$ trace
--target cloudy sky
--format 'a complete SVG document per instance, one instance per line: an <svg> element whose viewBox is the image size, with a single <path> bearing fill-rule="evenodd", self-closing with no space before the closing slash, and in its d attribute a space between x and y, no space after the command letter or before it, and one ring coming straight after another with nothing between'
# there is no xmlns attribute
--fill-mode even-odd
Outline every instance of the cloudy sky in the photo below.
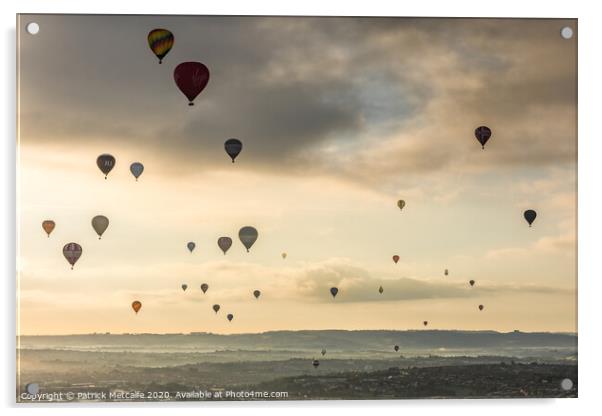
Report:
<svg viewBox="0 0 602 416"><path fill-rule="evenodd" d="M19 333L46 334L101 332L252 332L282 329L413 329L428 319L430 328L544 331L576 331L576 39L562 39L559 29L568 25L577 30L575 20L99 16L22 15L19 24ZM201 61L211 70L210 82L191 108L173 81L173 68L182 61ZM174 32L175 45L161 66L147 45L146 34L157 26ZM248 254L237 239L239 227L255 225L260 237ZM83 254L72 271L62 254L63 244L73 241L83 246ZM100 153L114 154L117 164L106 181L94 162ZM238 137L245 147L233 165L223 150L224 140ZM99 241L90 224L92 216L107 215L111 225ZM487 124L494 132L484 151L473 136L475 127ZM215 243L220 236L232 236L234 245L225 257ZM130 174L129 164L140 160L146 168L138 183ZM535 209L539 215L530 229L521 215L525 209ZM46 218L58 224L49 239L40 226ZM23 29L30 20L40 24L40 32L33 37ZM130 310L133 299L144 304L138 316ZM340 288L336 301L328 293L331 285ZM407 201L403 213L395 206L398 198ZM215 302L223 306L217 317L210 308ZM185 249L188 241L197 242L192 254ZM204 282L211 287L204 296L198 287ZM259 301L251 296L254 289L263 291ZM236 316L230 324L224 317L228 312Z"/></svg>

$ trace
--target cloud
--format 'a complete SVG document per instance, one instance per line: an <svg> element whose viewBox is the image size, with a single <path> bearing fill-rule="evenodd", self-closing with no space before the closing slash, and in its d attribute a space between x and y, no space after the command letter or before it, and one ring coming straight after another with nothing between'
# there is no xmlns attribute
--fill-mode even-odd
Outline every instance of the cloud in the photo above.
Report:
<svg viewBox="0 0 602 416"><path fill-rule="evenodd" d="M388 189L436 180L427 176L456 165L469 172L520 166L527 167L576 162L576 59L576 44L555 36L563 22L557 20L340 18L228 17L141 16L134 19L116 16L39 16L48 36L23 38L21 74L22 145L58 143L75 147L98 143L115 153L125 146L160 155L164 172L196 172L212 168L228 159L223 154L223 141L231 136L243 139L244 169L293 174L331 175L366 186ZM171 70L177 61L198 59L208 63L213 77L194 108L189 108L171 80ZM146 32L158 25L171 27L176 35L176 45L162 66L157 65L145 42ZM486 152L481 152L472 135L475 126L489 124L494 133Z"/></svg>

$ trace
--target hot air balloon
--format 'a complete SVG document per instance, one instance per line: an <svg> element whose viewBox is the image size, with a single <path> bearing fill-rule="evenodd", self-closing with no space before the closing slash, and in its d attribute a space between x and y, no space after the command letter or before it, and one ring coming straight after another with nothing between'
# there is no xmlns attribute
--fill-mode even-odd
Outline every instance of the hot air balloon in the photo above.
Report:
<svg viewBox="0 0 602 416"><path fill-rule="evenodd" d="M141 308L142 305L141 302L136 300L137 301L132 302L132 308L136 314L138 313Z"/></svg>
<svg viewBox="0 0 602 416"><path fill-rule="evenodd" d="M174 38L173 34L169 30L163 29L155 29L150 31L147 38L149 46L152 51L157 57L159 60L159 64L161 64L163 59L168 53L171 49L174 43Z"/></svg>
<svg viewBox="0 0 602 416"><path fill-rule="evenodd" d="M253 294L256 299L258 299L260 297L261 293L259 290L254 290Z"/></svg>
<svg viewBox="0 0 602 416"><path fill-rule="evenodd" d="M397 203L398 208L401 210L403 210L403 208L404 208L406 204L404 200L398 200Z"/></svg>
<svg viewBox="0 0 602 416"><path fill-rule="evenodd" d="M243 146L241 141L237 139L233 138L231 138L226 141L224 145L226 153L231 157L233 164L235 161L235 159L241 151Z"/></svg>
<svg viewBox="0 0 602 416"><path fill-rule="evenodd" d="M384 291L383 287L381 285L378 290L381 295Z"/></svg>
<svg viewBox="0 0 602 416"><path fill-rule="evenodd" d="M135 162L130 165L130 170L133 175L137 181L140 176L143 172L144 171L144 167L142 163L138 162Z"/></svg>
<svg viewBox="0 0 602 416"><path fill-rule="evenodd" d="M195 246L196 246L194 242L188 242L187 245L188 250L192 253L195 248Z"/></svg>
<svg viewBox="0 0 602 416"><path fill-rule="evenodd" d="M449 273L448 269L445 269L444 271L444 275L447 276L449 275Z"/></svg>
<svg viewBox="0 0 602 416"><path fill-rule="evenodd" d="M321 350L322 357L323 355L324 357L327 351L325 348Z"/></svg>
<svg viewBox="0 0 602 416"><path fill-rule="evenodd" d="M232 243L232 239L229 237L222 237L218 238L218 244L219 248L223 251L224 255L225 255L229 248L231 247Z"/></svg>
<svg viewBox="0 0 602 416"><path fill-rule="evenodd" d="M317 369L320 364L318 360L316 359L314 359L312 363L313 367Z"/></svg>
<svg viewBox="0 0 602 416"><path fill-rule="evenodd" d="M239 238L240 240L246 248L248 253L252 245L254 244L258 237L258 232L254 227L248 226L244 226L239 231Z"/></svg>
<svg viewBox="0 0 602 416"><path fill-rule="evenodd" d="M81 256L82 252L82 248L79 244L71 242L67 244L63 247L63 254L64 256L70 264L72 270L74 265L78 260Z"/></svg>
<svg viewBox="0 0 602 416"><path fill-rule="evenodd" d="M428 325L428 321L423 321L423 325L426 326Z"/></svg>
<svg viewBox="0 0 602 416"><path fill-rule="evenodd" d="M393 257L392 255L392 258L394 262L395 263L397 264L400 258L398 255L394 255Z"/></svg>
<svg viewBox="0 0 602 416"><path fill-rule="evenodd" d="M182 284L181 287L183 291L187 291L186 290L188 286L187 284Z"/></svg>
<svg viewBox="0 0 602 416"><path fill-rule="evenodd" d="M92 218L92 226L98 235L100 239L108 227L109 223L109 222L108 218L102 215L98 215Z"/></svg>
<svg viewBox="0 0 602 416"><path fill-rule="evenodd" d="M209 285L205 283L202 283L200 287L204 294L205 293L206 293L209 287Z"/></svg>
<svg viewBox="0 0 602 416"><path fill-rule="evenodd" d="M181 91L189 100L189 106L194 106L193 100L201 93L208 83L209 79L209 70L205 65L199 62L185 62L179 64L174 71L174 79L176 84Z"/></svg>
<svg viewBox="0 0 602 416"><path fill-rule="evenodd" d="M234 316L232 315L234 314L228 314L227 317L228 321L231 322Z"/></svg>
<svg viewBox="0 0 602 416"><path fill-rule="evenodd" d="M114 157L112 155L108 154L101 154L97 159L97 165L98 167L102 172L105 176L105 180L107 177L108 173L112 170L115 165L116 161Z"/></svg>
<svg viewBox="0 0 602 416"><path fill-rule="evenodd" d="M286 259L287 255L286 251L285 253L284 251L281 255L282 259Z"/></svg>
<svg viewBox="0 0 602 416"><path fill-rule="evenodd" d="M213 307L212 307L216 314L217 314L220 309L220 305L218 304L214 304Z"/></svg>
<svg viewBox="0 0 602 416"><path fill-rule="evenodd" d="M484 149L484 146L491 136L492 132L491 131L488 127L484 126L480 126L475 129L475 136L482 146L482 149Z"/></svg>
<svg viewBox="0 0 602 416"><path fill-rule="evenodd" d="M331 295L332 295L334 299L338 293L338 288L334 287L333 286L330 290Z"/></svg>
<svg viewBox="0 0 602 416"><path fill-rule="evenodd" d="M400 347L397 345L395 345L394 348L395 351L398 352Z"/></svg>
<svg viewBox="0 0 602 416"><path fill-rule="evenodd" d="M469 282L470 286L474 286L475 282L474 280L470 280Z"/></svg>
<svg viewBox="0 0 602 416"><path fill-rule="evenodd" d="M478 308L481 312L484 308L484 306L483 305L479 305Z"/></svg>
<svg viewBox="0 0 602 416"><path fill-rule="evenodd" d="M537 214L534 210L529 209L529 210L524 211L524 217L527 222L528 222L530 228L536 218Z"/></svg>
<svg viewBox="0 0 602 416"><path fill-rule="evenodd" d="M49 237L52 231L54 230L55 226L55 222L51 220L46 220L42 222L42 226L43 230L47 233L48 237Z"/></svg>

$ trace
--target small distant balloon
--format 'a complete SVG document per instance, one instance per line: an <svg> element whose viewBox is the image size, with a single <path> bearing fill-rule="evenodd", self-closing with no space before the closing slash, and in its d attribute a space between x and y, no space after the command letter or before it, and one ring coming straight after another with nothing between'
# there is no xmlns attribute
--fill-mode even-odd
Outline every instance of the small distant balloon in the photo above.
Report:
<svg viewBox="0 0 602 416"><path fill-rule="evenodd" d="M181 287L183 291L186 291L188 287L188 285L186 284L182 284Z"/></svg>
<svg viewBox="0 0 602 416"><path fill-rule="evenodd" d="M395 351L398 352L400 347L397 345L395 345L394 348Z"/></svg>
<svg viewBox="0 0 602 416"><path fill-rule="evenodd" d="M228 314L227 317L228 321L229 321L231 322L234 316L233 314Z"/></svg>
<svg viewBox="0 0 602 416"><path fill-rule="evenodd" d="M384 289L381 285L378 290L381 295L384 291Z"/></svg>
<svg viewBox="0 0 602 416"><path fill-rule="evenodd" d="M428 321L423 321L423 325L426 326L428 325Z"/></svg>
<svg viewBox="0 0 602 416"><path fill-rule="evenodd" d="M107 177L108 173L112 170L115 165L116 161L114 157L112 155L108 154L101 154L97 159L97 165L98 167L105 176L105 180Z"/></svg>
<svg viewBox="0 0 602 416"><path fill-rule="evenodd" d="M333 287L330 290L330 292L334 299L337 295L339 290L337 289L339 288Z"/></svg>
<svg viewBox="0 0 602 416"><path fill-rule="evenodd" d="M469 282L470 286L474 286L475 282L475 280L470 280Z"/></svg>
<svg viewBox="0 0 602 416"><path fill-rule="evenodd" d="M138 162L135 162L130 165L130 170L133 176L135 177L136 181L137 181L140 176L143 172L144 171L144 167L142 163Z"/></svg>
<svg viewBox="0 0 602 416"><path fill-rule="evenodd" d="M132 308L136 314L138 313L142 306L142 304L141 302L136 300L137 301L132 302Z"/></svg>
<svg viewBox="0 0 602 416"><path fill-rule="evenodd" d="M82 248L79 244L71 242L67 244L63 247L63 254L71 266L71 270L75 264L81 256L82 252Z"/></svg>
<svg viewBox="0 0 602 416"><path fill-rule="evenodd" d="M325 348L321 350L321 355L324 356L325 356L325 355L327 351Z"/></svg>
<svg viewBox="0 0 602 416"><path fill-rule="evenodd" d="M227 140L224 144L225 150L232 160L232 164L233 163L235 162L235 158L238 156L241 151L243 146L241 141L237 139L233 138Z"/></svg>
<svg viewBox="0 0 602 416"><path fill-rule="evenodd" d="M228 251L232 244L232 239L229 237L222 237L218 238L218 244L219 248L223 251L224 255L225 255L227 251Z"/></svg>
<svg viewBox="0 0 602 416"><path fill-rule="evenodd" d="M398 200L397 203L398 208L401 210L403 210L403 208L404 208L406 204L404 200Z"/></svg>
<svg viewBox="0 0 602 416"><path fill-rule="evenodd" d="M484 149L484 146L491 136L492 133L490 129L486 126L480 126L475 129L475 136L482 146L482 149Z"/></svg>
<svg viewBox="0 0 602 416"><path fill-rule="evenodd" d="M525 211L524 212L524 217L527 222L528 222L530 228L536 218L537 214L535 210L530 209Z"/></svg>
<svg viewBox="0 0 602 416"><path fill-rule="evenodd" d="M174 43L174 38L173 33L166 29L162 29L158 28L150 31L147 37L148 43L151 50L156 55L159 60L159 64L161 64L163 59L168 53L171 49Z"/></svg>
<svg viewBox="0 0 602 416"><path fill-rule="evenodd" d="M449 273L448 269L445 269L444 271L444 275L447 276L449 275Z"/></svg>
<svg viewBox="0 0 602 416"><path fill-rule="evenodd" d="M100 240L109 225L109 220L106 216L100 215L98 215L92 218L92 226L95 231L98 235Z"/></svg>
<svg viewBox="0 0 602 416"><path fill-rule="evenodd" d="M253 294L256 299L258 299L260 297L261 293L259 290L254 290Z"/></svg>
<svg viewBox="0 0 602 416"><path fill-rule="evenodd" d="M206 283L202 283L200 287L204 294L205 293L206 293L209 287L210 286Z"/></svg>
<svg viewBox="0 0 602 416"><path fill-rule="evenodd" d="M46 220L42 222L42 227L45 232L46 232L48 237L49 237L55 227L55 222L51 220Z"/></svg>
<svg viewBox="0 0 602 416"><path fill-rule="evenodd" d="M482 304L478 306L478 308L481 312L484 308L484 307Z"/></svg>
<svg viewBox="0 0 602 416"><path fill-rule="evenodd" d="M214 304L212 308L216 314L217 314L220 309L220 305L218 304Z"/></svg>
<svg viewBox="0 0 602 416"><path fill-rule="evenodd" d="M258 237L258 232L254 227L248 226L244 226L239 231L239 238L249 253L249 250L256 241Z"/></svg>
<svg viewBox="0 0 602 416"><path fill-rule="evenodd" d="M394 255L393 257L392 255L392 258L394 262L395 263L397 264L400 258L398 255Z"/></svg>
<svg viewBox="0 0 602 416"><path fill-rule="evenodd" d="M286 259L287 255L286 251L285 253L284 251L281 255L282 259Z"/></svg>
<svg viewBox="0 0 602 416"><path fill-rule="evenodd" d="M320 364L318 360L316 359L314 359L312 363L313 367L317 369Z"/></svg>
<svg viewBox="0 0 602 416"><path fill-rule="evenodd" d="M176 84L180 90L189 100L189 107L194 105L193 101L205 88L209 81L209 70L205 65L199 62L182 62L174 69L174 79Z"/></svg>
<svg viewBox="0 0 602 416"><path fill-rule="evenodd" d="M188 250L192 253L195 248L195 246L196 246L194 242L188 242L187 245Z"/></svg>

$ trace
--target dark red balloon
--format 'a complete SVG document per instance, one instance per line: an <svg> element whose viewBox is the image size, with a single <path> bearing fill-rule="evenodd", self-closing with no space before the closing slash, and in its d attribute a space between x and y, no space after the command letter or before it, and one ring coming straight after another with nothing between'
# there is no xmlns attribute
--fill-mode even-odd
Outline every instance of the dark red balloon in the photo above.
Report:
<svg viewBox="0 0 602 416"><path fill-rule="evenodd" d="M194 105L193 101L203 90L209 82L209 70L205 65L199 62L184 62L177 66L174 71L174 79L176 84L183 94L188 98L190 106Z"/></svg>

